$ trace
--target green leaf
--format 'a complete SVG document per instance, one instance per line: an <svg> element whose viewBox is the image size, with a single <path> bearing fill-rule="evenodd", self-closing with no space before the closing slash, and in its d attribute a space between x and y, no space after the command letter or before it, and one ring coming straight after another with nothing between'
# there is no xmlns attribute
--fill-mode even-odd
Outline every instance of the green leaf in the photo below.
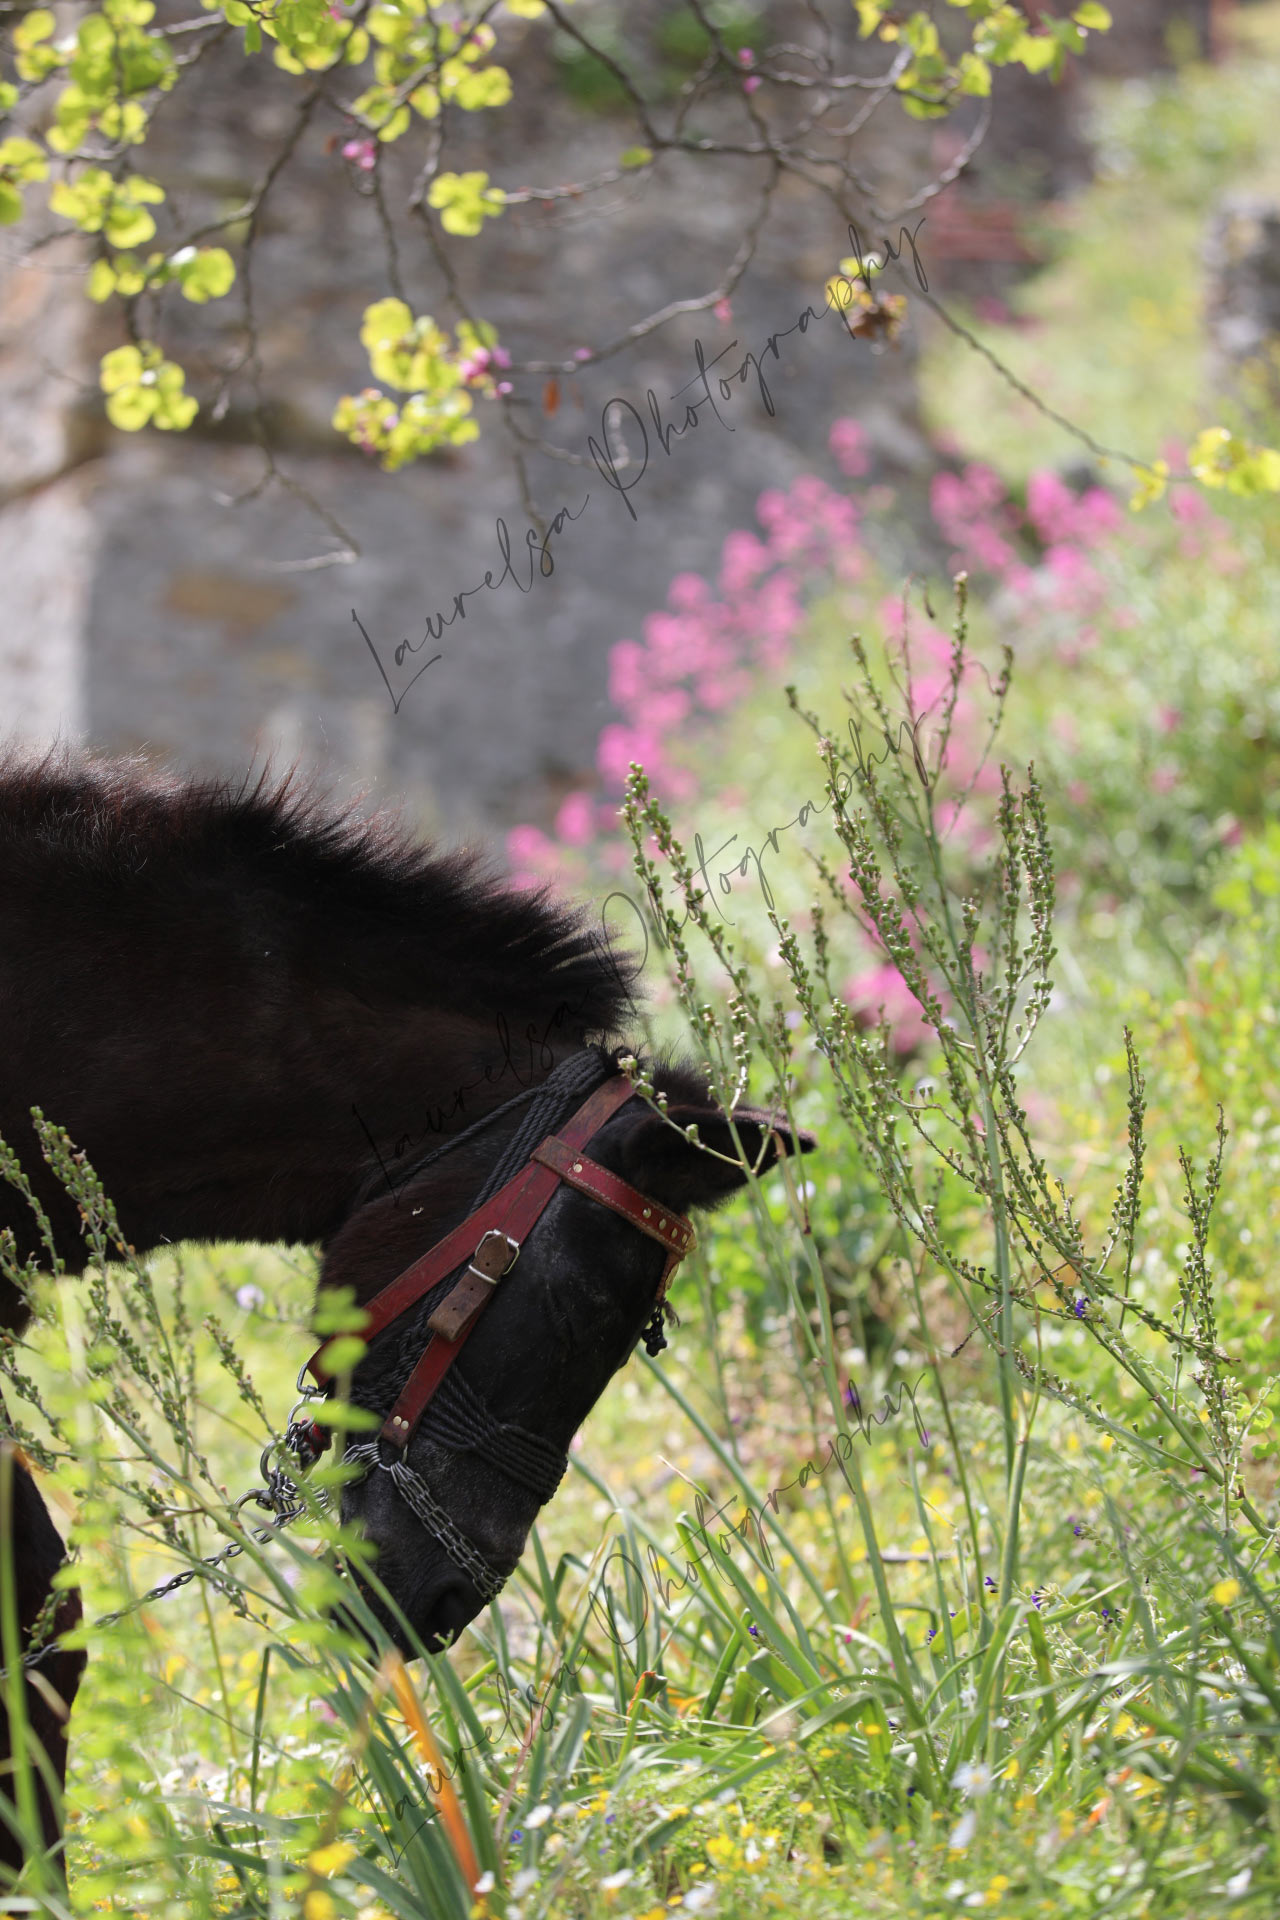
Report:
<svg viewBox="0 0 1280 1920"><path fill-rule="evenodd" d="M13 224L21 219L23 211L22 195L8 180L0 180L0 225Z"/></svg>
<svg viewBox="0 0 1280 1920"><path fill-rule="evenodd" d="M502 67L492 66L477 72L469 73L458 82L453 94L454 101L465 110L477 110L499 106L511 99L512 89L509 74Z"/></svg>
<svg viewBox="0 0 1280 1920"><path fill-rule="evenodd" d="M262 45L262 30L260 22L256 19L252 19L246 25L244 31L244 49L247 54L260 52Z"/></svg>
<svg viewBox="0 0 1280 1920"><path fill-rule="evenodd" d="M1084 3L1075 8L1071 17L1080 26L1090 30L1102 32L1108 31L1112 25L1112 18L1107 9L1096 0L1084 0Z"/></svg>
<svg viewBox="0 0 1280 1920"><path fill-rule="evenodd" d="M131 344L114 349L103 356L100 368L100 383L104 391L110 393L139 383L143 370L143 357L138 347Z"/></svg>
<svg viewBox="0 0 1280 1920"><path fill-rule="evenodd" d="M207 248L193 253L189 260L182 259L182 255L175 255L172 264L178 268L183 294L190 301L200 304L225 295L235 281L235 267L230 254L222 248Z"/></svg>
<svg viewBox="0 0 1280 1920"><path fill-rule="evenodd" d="M22 51L29 50L41 41L49 38L54 31L55 19L52 12L43 8L38 8L26 14L14 29L12 37L14 45Z"/></svg>
<svg viewBox="0 0 1280 1920"><path fill-rule="evenodd" d="M113 425L125 431L137 431L146 425L155 410L157 397L153 390L134 385L122 388L109 396L106 405L107 414Z"/></svg>
<svg viewBox="0 0 1280 1920"><path fill-rule="evenodd" d="M106 300L116 290L116 276L112 265L107 259L99 259L94 264L88 277L87 294L92 301L100 303Z"/></svg>
<svg viewBox="0 0 1280 1920"><path fill-rule="evenodd" d="M1058 54L1058 45L1054 38L1048 35L1038 36L1024 34L1018 43L1013 58L1031 73L1042 72L1051 66Z"/></svg>
<svg viewBox="0 0 1280 1920"><path fill-rule="evenodd" d="M121 198L114 201L106 217L103 230L113 246L124 248L131 247L153 237L156 231L155 221L149 213Z"/></svg>
<svg viewBox="0 0 1280 1920"><path fill-rule="evenodd" d="M646 166L651 163L654 157L652 150L642 145L637 145L626 148L619 157L619 165L626 169L631 169Z"/></svg>
<svg viewBox="0 0 1280 1920"><path fill-rule="evenodd" d="M991 71L987 62L971 51L966 51L961 57L957 65L958 90L961 94L982 97L990 96L991 89Z"/></svg>

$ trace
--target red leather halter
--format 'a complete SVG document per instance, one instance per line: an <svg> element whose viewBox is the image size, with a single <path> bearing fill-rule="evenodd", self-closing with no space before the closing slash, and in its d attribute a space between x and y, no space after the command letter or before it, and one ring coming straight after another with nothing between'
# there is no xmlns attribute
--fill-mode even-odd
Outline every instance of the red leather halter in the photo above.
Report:
<svg viewBox="0 0 1280 1920"><path fill-rule="evenodd" d="M429 1318L431 1338L379 1435L402 1454L430 1401L505 1274L515 1262L522 1242L563 1182L611 1209L663 1246L667 1253L654 1306L661 1307L675 1266L697 1243L690 1221L648 1197L583 1153L584 1145L635 1092L626 1076L618 1073L594 1091L561 1129L534 1148L526 1165L494 1195L365 1305L367 1320L362 1336L370 1342L465 1261L466 1269ZM333 1339L318 1349L305 1366L320 1387L335 1377L324 1361Z"/></svg>

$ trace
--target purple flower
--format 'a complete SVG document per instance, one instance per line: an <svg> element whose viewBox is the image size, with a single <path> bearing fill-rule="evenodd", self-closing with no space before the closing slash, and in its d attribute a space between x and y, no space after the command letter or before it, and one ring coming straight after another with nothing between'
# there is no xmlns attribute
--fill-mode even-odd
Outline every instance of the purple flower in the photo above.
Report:
<svg viewBox="0 0 1280 1920"><path fill-rule="evenodd" d="M1078 1296L1074 1303L1074 1309L1075 1317L1082 1319L1086 1317L1088 1309L1088 1300L1083 1296Z"/></svg>

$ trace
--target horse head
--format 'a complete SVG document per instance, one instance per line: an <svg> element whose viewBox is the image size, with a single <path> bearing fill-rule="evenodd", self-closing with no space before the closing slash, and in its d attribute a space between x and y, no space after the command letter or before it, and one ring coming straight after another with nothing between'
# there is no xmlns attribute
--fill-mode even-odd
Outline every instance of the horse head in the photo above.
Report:
<svg viewBox="0 0 1280 1920"><path fill-rule="evenodd" d="M454 1293L456 1269L376 1335L352 1377L351 1399L386 1422L383 1436L347 1447L365 1475L342 1491L342 1516L357 1523L376 1550L378 1579L425 1646L435 1651L478 1615L516 1566L537 1513L556 1490L574 1434L648 1328L652 1351L660 1341L660 1292L689 1235L686 1215L716 1207L746 1183L730 1124L689 1069L668 1066L653 1073L666 1117L632 1097L609 1056L591 1048L577 1058L577 1075L614 1088L612 1113L565 1168L506 1270L487 1288L473 1276L468 1284L485 1302L424 1409L405 1382L422 1378L424 1350L443 1337L427 1320L464 1312L470 1295ZM354 1285L358 1301L370 1301L407 1260L412 1265L444 1232L472 1247L484 1218L474 1198L514 1163L517 1188L525 1169L547 1164L528 1152L529 1117L513 1110L482 1126L456 1148L359 1208L327 1249L322 1285ZM783 1156L816 1144L766 1113L738 1109L732 1126L750 1163L763 1173ZM573 1089L560 1100L566 1134L584 1103ZM366 1595L402 1647L405 1634L377 1600ZM633 1194L631 1216L615 1209L623 1192ZM507 1239L496 1266L506 1265L514 1240Z"/></svg>

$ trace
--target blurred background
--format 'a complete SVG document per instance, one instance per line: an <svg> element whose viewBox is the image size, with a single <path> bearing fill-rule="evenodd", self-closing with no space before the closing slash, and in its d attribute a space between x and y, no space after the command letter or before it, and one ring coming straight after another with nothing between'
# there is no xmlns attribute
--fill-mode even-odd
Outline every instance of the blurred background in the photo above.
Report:
<svg viewBox="0 0 1280 1920"><path fill-rule="evenodd" d="M382 231L354 166L319 117L298 138L260 219L253 287L265 412L204 406L188 432L123 434L105 421L96 362L120 337L118 319L85 302L80 235L21 250L11 236L0 269L0 567L7 607L0 643L0 731L28 743L70 739L106 753L142 752L179 768L235 774L265 755L317 769L341 793L362 787L450 834L553 823L568 797L596 790L600 736L615 718L609 653L662 607L672 578L713 573L727 535L753 525L758 496L810 474L840 482L828 437L837 418L861 425L858 490L889 504L868 534L890 574L938 568L948 554L929 504L935 476L961 464L949 388L984 371L911 293L906 324L894 345L849 340L833 325L784 343L768 414L753 383L735 395L730 416L651 454L632 517L591 466L531 458L532 489L546 518L591 490L590 508L556 541L556 571L529 591L485 592L421 659L442 654L395 711L352 613L387 660L398 641L421 645L427 615L500 566L494 521L505 518L519 547L527 524L505 437L491 408L480 441L388 475L330 426L337 397L367 382L359 317L389 291ZM696 156L666 155L660 167L591 196L513 206L468 247L470 289L518 362L582 352L583 372L550 390L538 376L518 379L515 404L583 462L607 400L671 394L695 377L694 340L712 354L789 327L849 248L837 213L820 195L784 178L752 266L725 313L688 315L599 365L586 358L658 306L703 292L737 247L749 162L721 167L714 186ZM1179 69L1222 68L1241 22L1275 12L1224 0L1126 0L1057 81L1009 69L996 74L991 131L962 175L913 215L931 291L965 320L1021 344L1010 303L1063 253L1081 205L1117 161L1099 128L1098 101L1121 97L1138 116ZM516 21L500 47L517 83L511 104L483 117L484 163L504 186L584 180L614 162L630 118L612 73L543 21ZM1228 231L1257 160L1200 171L1181 273L1196 376L1208 384L1280 326L1280 203L1266 197ZM199 86L157 109L146 157L177 209L243 201L291 123L296 81L227 47L209 52ZM859 149L884 204L894 205L953 163L985 103L971 102L943 122L884 112ZM594 0L574 14L661 91L685 80L698 57L684 8ZM805 43L815 32L813 9L785 5L722 10L738 44ZM201 325L181 357L197 393L220 348L242 346L234 317L212 304L174 317ZM413 311L439 311L443 283L421 237L399 260ZM988 376L964 422L980 435L1012 397ZM1052 461L1082 486L1091 473L1088 452L1058 434ZM852 9L830 10L844 60L866 59ZM360 550L354 564L330 564L350 539ZM1117 250L1143 248L1141 231L1116 237ZM1069 417L1080 395L1055 395Z"/></svg>

